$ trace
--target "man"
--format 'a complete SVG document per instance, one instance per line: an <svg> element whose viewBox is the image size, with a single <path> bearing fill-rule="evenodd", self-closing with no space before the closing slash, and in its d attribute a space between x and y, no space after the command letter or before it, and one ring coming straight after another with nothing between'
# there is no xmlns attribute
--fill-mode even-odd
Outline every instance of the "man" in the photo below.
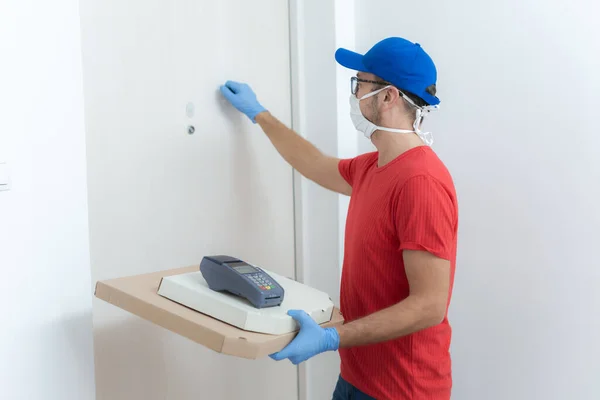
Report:
<svg viewBox="0 0 600 400"><path fill-rule="evenodd" d="M421 131L422 117L439 104L435 88L437 73L433 61L420 46L401 38L388 38L376 44L364 56L341 48L335 54L337 62L350 69L358 71L352 82L350 99L352 120L356 128L372 141L378 151L342 160L322 154L317 148L282 124L261 105L249 85L228 81L220 90L233 105L261 127L284 159L307 178L328 189L351 196L347 220L341 288L341 310L346 322L338 328L321 328L304 311L292 310L288 313L299 322L300 332L288 346L270 357L276 360L289 359L294 365L324 351L339 351L341 359L341 375L334 392L334 399L449 399L452 385L449 349L451 334L447 313L453 286L457 241L458 211L455 191L451 175L430 147L431 136Z"/></svg>

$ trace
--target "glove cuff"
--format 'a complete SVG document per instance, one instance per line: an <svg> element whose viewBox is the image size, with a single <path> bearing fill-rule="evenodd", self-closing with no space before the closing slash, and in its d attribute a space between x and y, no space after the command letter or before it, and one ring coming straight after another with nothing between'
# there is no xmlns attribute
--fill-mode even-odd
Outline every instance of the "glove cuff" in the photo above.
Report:
<svg viewBox="0 0 600 400"><path fill-rule="evenodd" d="M331 351L337 351L339 348L339 343L340 341L339 334L336 328L325 328L326 348L326 350Z"/></svg>
<svg viewBox="0 0 600 400"><path fill-rule="evenodd" d="M261 105L259 104L250 117L251 121L255 124L257 123L255 119L258 114L268 111L268 110Z"/></svg>

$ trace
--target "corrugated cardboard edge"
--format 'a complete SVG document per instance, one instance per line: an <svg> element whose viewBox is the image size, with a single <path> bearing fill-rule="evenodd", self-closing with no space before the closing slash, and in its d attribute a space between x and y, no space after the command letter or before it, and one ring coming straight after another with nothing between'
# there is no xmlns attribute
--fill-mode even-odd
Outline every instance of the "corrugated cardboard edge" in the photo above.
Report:
<svg viewBox="0 0 600 400"><path fill-rule="evenodd" d="M253 359L261 358L270 354L280 351L294 339L298 332L294 332L281 335L271 335L263 334L274 338L267 344L260 346L255 345L242 335L236 338L230 337L225 338L221 352L224 354ZM339 309L334 307L332 311L332 318L327 322L319 325L323 327L335 327L343 325L343 319Z"/></svg>
<svg viewBox="0 0 600 400"><path fill-rule="evenodd" d="M248 358L257 359L279 351L289 344L296 336L299 332L294 332L288 333L281 335L271 335L263 334L273 338L269 343L262 346L250 346L251 344L248 339L242 336L235 338L225 338L223 345L222 353L239 356L243 353L245 354L244 358ZM344 322L340 310L334 307L331 313L331 319L327 322L320 324L324 328L341 326Z"/></svg>
<svg viewBox="0 0 600 400"><path fill-rule="evenodd" d="M169 313L157 306L146 302L134 296L104 282L99 280L95 287L95 297L151 322L163 328L187 338L216 352L243 358L254 359L260 358L281 350L294 339L297 332L279 335L258 334L254 332L247 332L252 335L263 335L268 336L272 339L266 343L258 343L244 335L247 331L240 330L239 337L229 337L204 326L177 315ZM343 324L343 319L338 309L333 307L331 320L320 325L324 327L333 327ZM177 326L181 328L174 331L173 326ZM158 288L163 283L161 277Z"/></svg>

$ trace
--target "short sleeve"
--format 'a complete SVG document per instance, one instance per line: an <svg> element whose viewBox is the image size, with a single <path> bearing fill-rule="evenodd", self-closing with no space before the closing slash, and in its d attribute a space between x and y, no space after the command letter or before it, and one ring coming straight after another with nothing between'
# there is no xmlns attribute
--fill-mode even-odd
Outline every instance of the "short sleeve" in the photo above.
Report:
<svg viewBox="0 0 600 400"><path fill-rule="evenodd" d="M354 178L356 170L356 165L358 161L356 157L354 158L346 159L341 159L338 164L338 169L341 175L346 181L350 186L353 186Z"/></svg>
<svg viewBox="0 0 600 400"><path fill-rule="evenodd" d="M371 152L362 154L353 158L341 159L338 164L338 169L341 175L350 186L354 187L358 180L363 176L366 169L377 160L377 152Z"/></svg>
<svg viewBox="0 0 600 400"><path fill-rule="evenodd" d="M430 176L416 176L408 180L401 189L396 210L395 220L396 228L399 238L400 250L420 250L429 252L438 257L446 259L451 259L455 245L458 220L455 194L444 187L439 181Z"/></svg>

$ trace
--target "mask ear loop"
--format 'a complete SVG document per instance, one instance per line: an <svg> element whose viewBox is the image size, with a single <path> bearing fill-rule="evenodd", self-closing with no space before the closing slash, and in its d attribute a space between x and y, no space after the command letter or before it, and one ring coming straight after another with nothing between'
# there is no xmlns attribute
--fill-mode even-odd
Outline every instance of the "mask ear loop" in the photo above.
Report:
<svg viewBox="0 0 600 400"><path fill-rule="evenodd" d="M433 143L433 136L431 132L422 132L419 127L419 126L423 120L431 111L436 110L439 106L424 106L426 107L421 107L417 109L416 114L416 118L414 124L414 129L415 131L427 145L431 146Z"/></svg>
<svg viewBox="0 0 600 400"><path fill-rule="evenodd" d="M369 93L366 94L362 97L357 99L360 100L358 101L366 99L375 95L379 93L388 88L392 87L391 84L380 89L378 89Z"/></svg>
<svg viewBox="0 0 600 400"><path fill-rule="evenodd" d="M399 90L399 92L402 96L404 100L408 102L412 107L416 108L416 115L415 120L413 124L413 129L418 136L430 147L433 142L433 136L431 132L423 132L420 130L420 126L425 117L432 111L438 109L440 106L423 106L425 107L418 106L407 96L403 92Z"/></svg>
<svg viewBox="0 0 600 400"><path fill-rule="evenodd" d="M413 124L413 130L427 145L431 146L433 142L433 136L431 132L422 132L419 127L425 116L427 116L430 112L439 108L439 105L431 106L430 105L422 107L418 106L407 96L400 90L396 88L399 92L405 101L407 101L412 107L416 108L416 116L415 120ZM388 88L395 87L391 85L388 85L383 88L374 91L369 93L358 99L360 101L373 96L379 93Z"/></svg>

